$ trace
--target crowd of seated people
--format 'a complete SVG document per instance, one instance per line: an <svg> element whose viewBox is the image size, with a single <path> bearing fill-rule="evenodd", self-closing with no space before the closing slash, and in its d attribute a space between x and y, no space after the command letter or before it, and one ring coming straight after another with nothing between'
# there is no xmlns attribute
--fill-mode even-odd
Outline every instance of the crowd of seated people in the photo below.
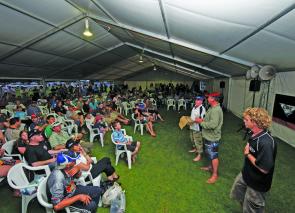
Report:
<svg viewBox="0 0 295 213"><path fill-rule="evenodd" d="M119 175L117 174L108 157L104 157L95 163L91 158L92 143L86 142L82 139L88 131L86 123L87 122L104 134L113 127L114 137L115 142L122 143L126 143L128 149L132 154L132 161L135 162L141 146L139 141L130 141L126 139L121 131L121 123L125 125L130 125L130 119L123 115L120 110L121 102L136 102L133 110L135 118L141 121L146 126L147 132L155 138L156 134L154 124L157 120L164 121L160 113L150 99L153 98L159 106L163 99L170 97L181 97L189 99L193 94L190 93L186 86L169 84L167 85L162 84L157 88L148 90L123 88L119 89L105 88L96 89L84 88L78 92L69 87L52 88L52 90L45 89L45 93L49 97L43 101L38 101L35 97L42 97L42 94L36 95L32 94L30 102L20 97L15 101L15 106L14 116L6 114L0 114L0 127L4 134L0 133L0 143L2 144L9 140L16 140L13 152L22 155L28 165L35 167L37 166L48 165L51 170L56 170L60 164L57 159L59 154L70 151L75 153L79 153L79 159L75 160L75 165L71 165L71 169L69 169L69 176L74 177L74 175L80 171L88 171L91 167L91 173L94 178L104 172L108 180L115 181L119 179ZM78 131L71 136L60 118L72 120ZM60 198L54 202L54 207L57 211L65 206L64 199ZM49 182L49 183L55 180L60 173L55 171ZM10 167L1 167L5 169L0 175L6 176ZM42 111L41 106L48 109L47 114ZM53 188L52 196L57 196ZM25 128L21 128L21 123L25 124Z"/></svg>

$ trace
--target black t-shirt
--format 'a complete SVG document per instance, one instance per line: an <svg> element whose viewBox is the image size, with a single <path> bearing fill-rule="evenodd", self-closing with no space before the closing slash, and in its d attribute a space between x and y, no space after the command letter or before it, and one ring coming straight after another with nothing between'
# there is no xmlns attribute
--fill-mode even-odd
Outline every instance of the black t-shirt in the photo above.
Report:
<svg viewBox="0 0 295 213"><path fill-rule="evenodd" d="M29 165L33 165L31 164L38 161L42 161L47 160L52 158L52 156L48 153L48 149L45 143L43 142L42 142L38 145L27 145L26 152L25 150L24 156Z"/></svg>
<svg viewBox="0 0 295 213"><path fill-rule="evenodd" d="M58 115L59 112L63 114L66 114L66 110L62 107L56 106L54 109L54 110Z"/></svg>
<svg viewBox="0 0 295 213"><path fill-rule="evenodd" d="M242 172L243 178L247 184L249 186L255 190L262 192L267 192L271 187L271 186L275 164L275 160L277 151L277 144L269 133L265 131L264 131L253 138L252 137L248 140L250 147L250 154L256 158L256 165L260 168L269 172L266 174L262 173L258 168L253 165L247 157L245 158L244 165Z"/></svg>
<svg viewBox="0 0 295 213"><path fill-rule="evenodd" d="M13 148L13 152L11 153L16 154L21 154L22 155L18 150L19 147L25 147L28 145L20 138L17 140L16 141Z"/></svg>

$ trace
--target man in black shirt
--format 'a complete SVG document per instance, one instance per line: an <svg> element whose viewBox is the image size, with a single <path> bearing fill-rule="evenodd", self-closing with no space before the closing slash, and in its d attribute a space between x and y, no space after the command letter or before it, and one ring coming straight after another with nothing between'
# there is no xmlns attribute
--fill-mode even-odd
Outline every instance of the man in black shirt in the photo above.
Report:
<svg viewBox="0 0 295 213"><path fill-rule="evenodd" d="M32 130L29 134L29 145L27 145L26 152L25 150L24 156L29 165L36 167L36 166L49 165L52 169L55 165L56 159L50 155L55 153L50 154L47 146L43 143L44 139L40 132L36 130Z"/></svg>
<svg viewBox="0 0 295 213"><path fill-rule="evenodd" d="M254 212L260 213L264 212L266 192L270 190L274 171L277 148L276 142L274 140L267 130L271 124L271 118L268 114L267 111L261 108L247 108L243 114L244 118L245 127L251 129L252 135L244 149L245 160L242 171L236 178L231 191L231 198L238 200L242 206L244 213Z"/></svg>

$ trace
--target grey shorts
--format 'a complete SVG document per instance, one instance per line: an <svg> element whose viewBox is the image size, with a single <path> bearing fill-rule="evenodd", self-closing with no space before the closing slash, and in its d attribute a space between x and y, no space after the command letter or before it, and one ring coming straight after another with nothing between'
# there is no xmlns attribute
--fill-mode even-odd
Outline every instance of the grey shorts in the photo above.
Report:
<svg viewBox="0 0 295 213"><path fill-rule="evenodd" d="M265 198L266 192L260 192L255 190L248 186L247 185L243 179L242 174L243 173L239 173L235 180L230 193L230 197L233 199L237 200L241 205L243 209L243 213L262 213L264 212L265 202Z"/></svg>

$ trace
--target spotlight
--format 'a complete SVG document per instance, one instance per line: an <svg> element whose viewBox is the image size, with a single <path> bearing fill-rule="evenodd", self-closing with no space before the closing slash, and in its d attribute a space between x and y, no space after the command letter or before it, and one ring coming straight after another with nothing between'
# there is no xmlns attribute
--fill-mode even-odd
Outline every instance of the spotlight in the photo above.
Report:
<svg viewBox="0 0 295 213"><path fill-rule="evenodd" d="M91 31L90 33L89 26L88 18L86 18L85 21L85 29L83 33L83 35L88 36L86 37L90 37L94 35L93 34Z"/></svg>
<svg viewBox="0 0 295 213"><path fill-rule="evenodd" d="M143 58L141 54L139 57L139 61L137 62L142 63L143 63Z"/></svg>

